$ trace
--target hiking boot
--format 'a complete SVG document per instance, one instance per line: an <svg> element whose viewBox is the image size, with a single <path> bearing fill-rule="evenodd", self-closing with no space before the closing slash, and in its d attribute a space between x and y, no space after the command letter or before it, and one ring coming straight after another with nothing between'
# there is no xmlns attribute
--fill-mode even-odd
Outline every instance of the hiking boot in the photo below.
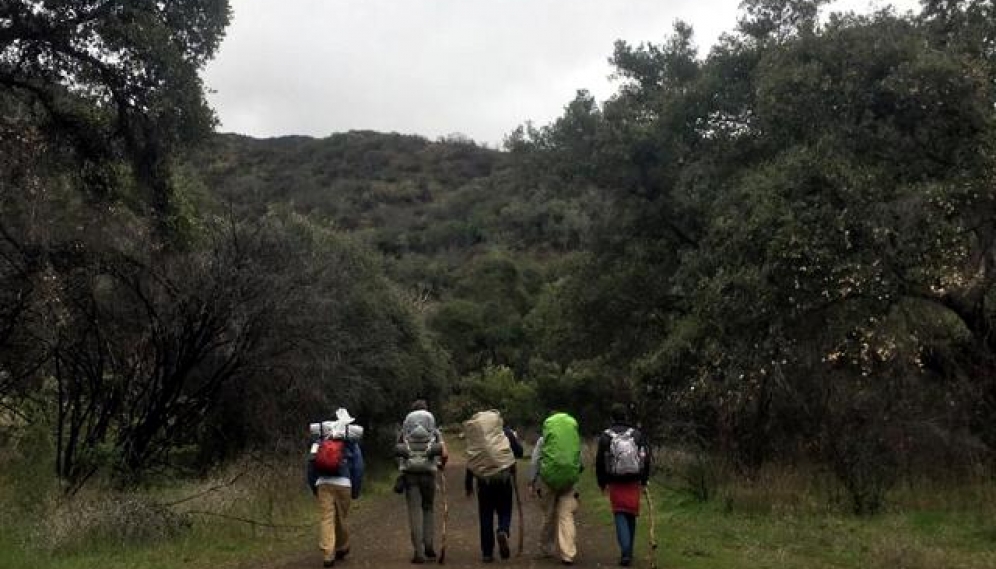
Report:
<svg viewBox="0 0 996 569"><path fill-rule="evenodd" d="M340 560L344 559L349 553L351 549L347 548L346 549L338 551L335 552L335 560Z"/></svg>
<svg viewBox="0 0 996 569"><path fill-rule="evenodd" d="M425 558L431 560L432 560L437 558L437 554L435 552L433 548L430 547L425 549Z"/></svg>
<svg viewBox="0 0 996 569"><path fill-rule="evenodd" d="M497 540L499 548L499 552L501 559L507 559L510 557L509 538L508 533L500 530L497 534Z"/></svg>

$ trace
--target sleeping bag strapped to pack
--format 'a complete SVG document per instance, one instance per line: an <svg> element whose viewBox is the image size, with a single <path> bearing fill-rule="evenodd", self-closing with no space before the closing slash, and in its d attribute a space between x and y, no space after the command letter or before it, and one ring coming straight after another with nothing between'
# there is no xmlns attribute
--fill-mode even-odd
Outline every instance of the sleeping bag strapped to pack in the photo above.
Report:
<svg viewBox="0 0 996 569"><path fill-rule="evenodd" d="M515 458L510 443L503 430L503 422L499 413L494 410L477 412L472 418L463 422L464 433L467 445L466 452L468 469L476 476L483 479L488 479L500 473L515 463Z"/></svg>
<svg viewBox="0 0 996 569"><path fill-rule="evenodd" d="M579 479L581 470L580 455L580 437L577 422L573 417L565 413L555 413L544 421L542 431L543 440L540 459L540 470L539 474L544 483L556 492L564 491L576 484Z"/></svg>

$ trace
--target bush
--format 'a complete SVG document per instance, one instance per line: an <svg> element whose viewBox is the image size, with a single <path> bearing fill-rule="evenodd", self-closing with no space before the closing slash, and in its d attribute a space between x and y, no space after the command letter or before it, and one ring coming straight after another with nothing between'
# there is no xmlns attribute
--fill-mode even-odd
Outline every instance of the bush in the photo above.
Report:
<svg viewBox="0 0 996 569"><path fill-rule="evenodd" d="M510 368L503 366L489 366L480 372L466 376L460 384L457 394L449 398L444 406L443 413L445 418L451 421L463 421L479 411L490 409L496 409L500 411L506 424L516 426L533 424L541 418L541 410L538 405L534 386L526 382L518 380Z"/></svg>
<svg viewBox="0 0 996 569"><path fill-rule="evenodd" d="M897 482L899 475L899 465L894 445L890 443L886 433L869 425L862 429L849 430L839 433L831 445L832 449L831 464L834 471L849 495L853 512L858 515L873 515L880 512L885 503L886 494Z"/></svg>

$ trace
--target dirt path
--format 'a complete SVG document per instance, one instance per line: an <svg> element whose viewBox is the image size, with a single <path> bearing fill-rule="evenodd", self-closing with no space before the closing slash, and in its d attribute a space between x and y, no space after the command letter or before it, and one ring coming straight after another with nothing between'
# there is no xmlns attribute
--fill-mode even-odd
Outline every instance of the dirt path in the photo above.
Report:
<svg viewBox="0 0 996 569"><path fill-rule="evenodd" d="M451 463L446 469L449 509L447 544L445 566L453 568L472 567L476 568L491 567L507 569L562 567L557 559L538 559L538 533L542 523L542 515L537 501L529 497L523 479L519 481L526 532L522 557L515 556L518 539L518 514L514 510L511 542L513 557L505 561L496 558L493 564L483 564L480 557L476 497L466 498L463 491L464 465ZM357 569L361 568L408 569L418 567L410 563L412 551L403 496L392 494L388 496L364 497L354 503L349 522L351 537L351 553L347 559L336 563L336 567ZM586 501L605 499L600 496L583 496L577 520L579 554L576 567L617 567L618 553L613 526L609 519L598 519L586 509ZM317 548L317 523L315 550L301 553L272 565L265 569L315 569L321 567L321 556ZM442 514L441 495L437 492L436 515L437 543L440 539ZM638 555L645 555L645 544L638 544ZM637 559L635 566L646 566L646 561Z"/></svg>

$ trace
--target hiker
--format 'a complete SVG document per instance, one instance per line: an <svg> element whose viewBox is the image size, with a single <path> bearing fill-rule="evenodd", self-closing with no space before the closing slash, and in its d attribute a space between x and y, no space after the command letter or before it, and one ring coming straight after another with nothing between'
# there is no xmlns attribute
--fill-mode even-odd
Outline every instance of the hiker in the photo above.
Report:
<svg viewBox="0 0 996 569"><path fill-rule="evenodd" d="M617 403L610 411L612 423L599 437L596 459L596 482L604 495L607 490L614 518L617 538L621 553L619 564L626 567L632 563L637 518L639 511L642 487L648 484L651 463L649 449L642 433L628 423L626 407Z"/></svg>
<svg viewBox="0 0 996 569"><path fill-rule="evenodd" d="M409 520L411 540L414 552L411 562L417 565L436 558L434 547L434 518L435 477L438 469L443 469L449 457L443 438L436 426L435 418L428 410L427 403L421 399L413 402L410 413L404 418L396 449L401 473L395 490L405 493Z"/></svg>
<svg viewBox="0 0 996 569"><path fill-rule="evenodd" d="M543 423L542 435L538 440L532 454L530 481L530 490L540 499L544 514L544 521L540 536L540 549L544 556L558 556L563 565L573 565L577 554L575 521L574 516L579 504L575 486L579 479L582 468L579 430L576 420L567 413L558 412L549 416Z"/></svg>
<svg viewBox="0 0 996 569"><path fill-rule="evenodd" d="M320 427L319 442L313 443L308 462L308 475L317 499L320 519L319 546L323 555L323 567L333 567L336 560L344 559L350 551L350 545L347 521L352 499L358 499L361 491L364 466L362 452L358 441L363 429L351 424L355 421L344 407L336 411L336 420L321 422Z"/></svg>
<svg viewBox="0 0 996 569"><path fill-rule="evenodd" d="M466 443L467 466L465 478L465 491L468 498L473 495L476 481L480 527L480 544L483 563L494 562L494 547L497 538L500 557L507 560L510 556L509 539L511 522L513 494L515 489L516 459L523 456L522 446L513 430L504 425L499 411L491 410L477 413L463 424ZM494 520L496 513L498 518L498 530L494 530Z"/></svg>

